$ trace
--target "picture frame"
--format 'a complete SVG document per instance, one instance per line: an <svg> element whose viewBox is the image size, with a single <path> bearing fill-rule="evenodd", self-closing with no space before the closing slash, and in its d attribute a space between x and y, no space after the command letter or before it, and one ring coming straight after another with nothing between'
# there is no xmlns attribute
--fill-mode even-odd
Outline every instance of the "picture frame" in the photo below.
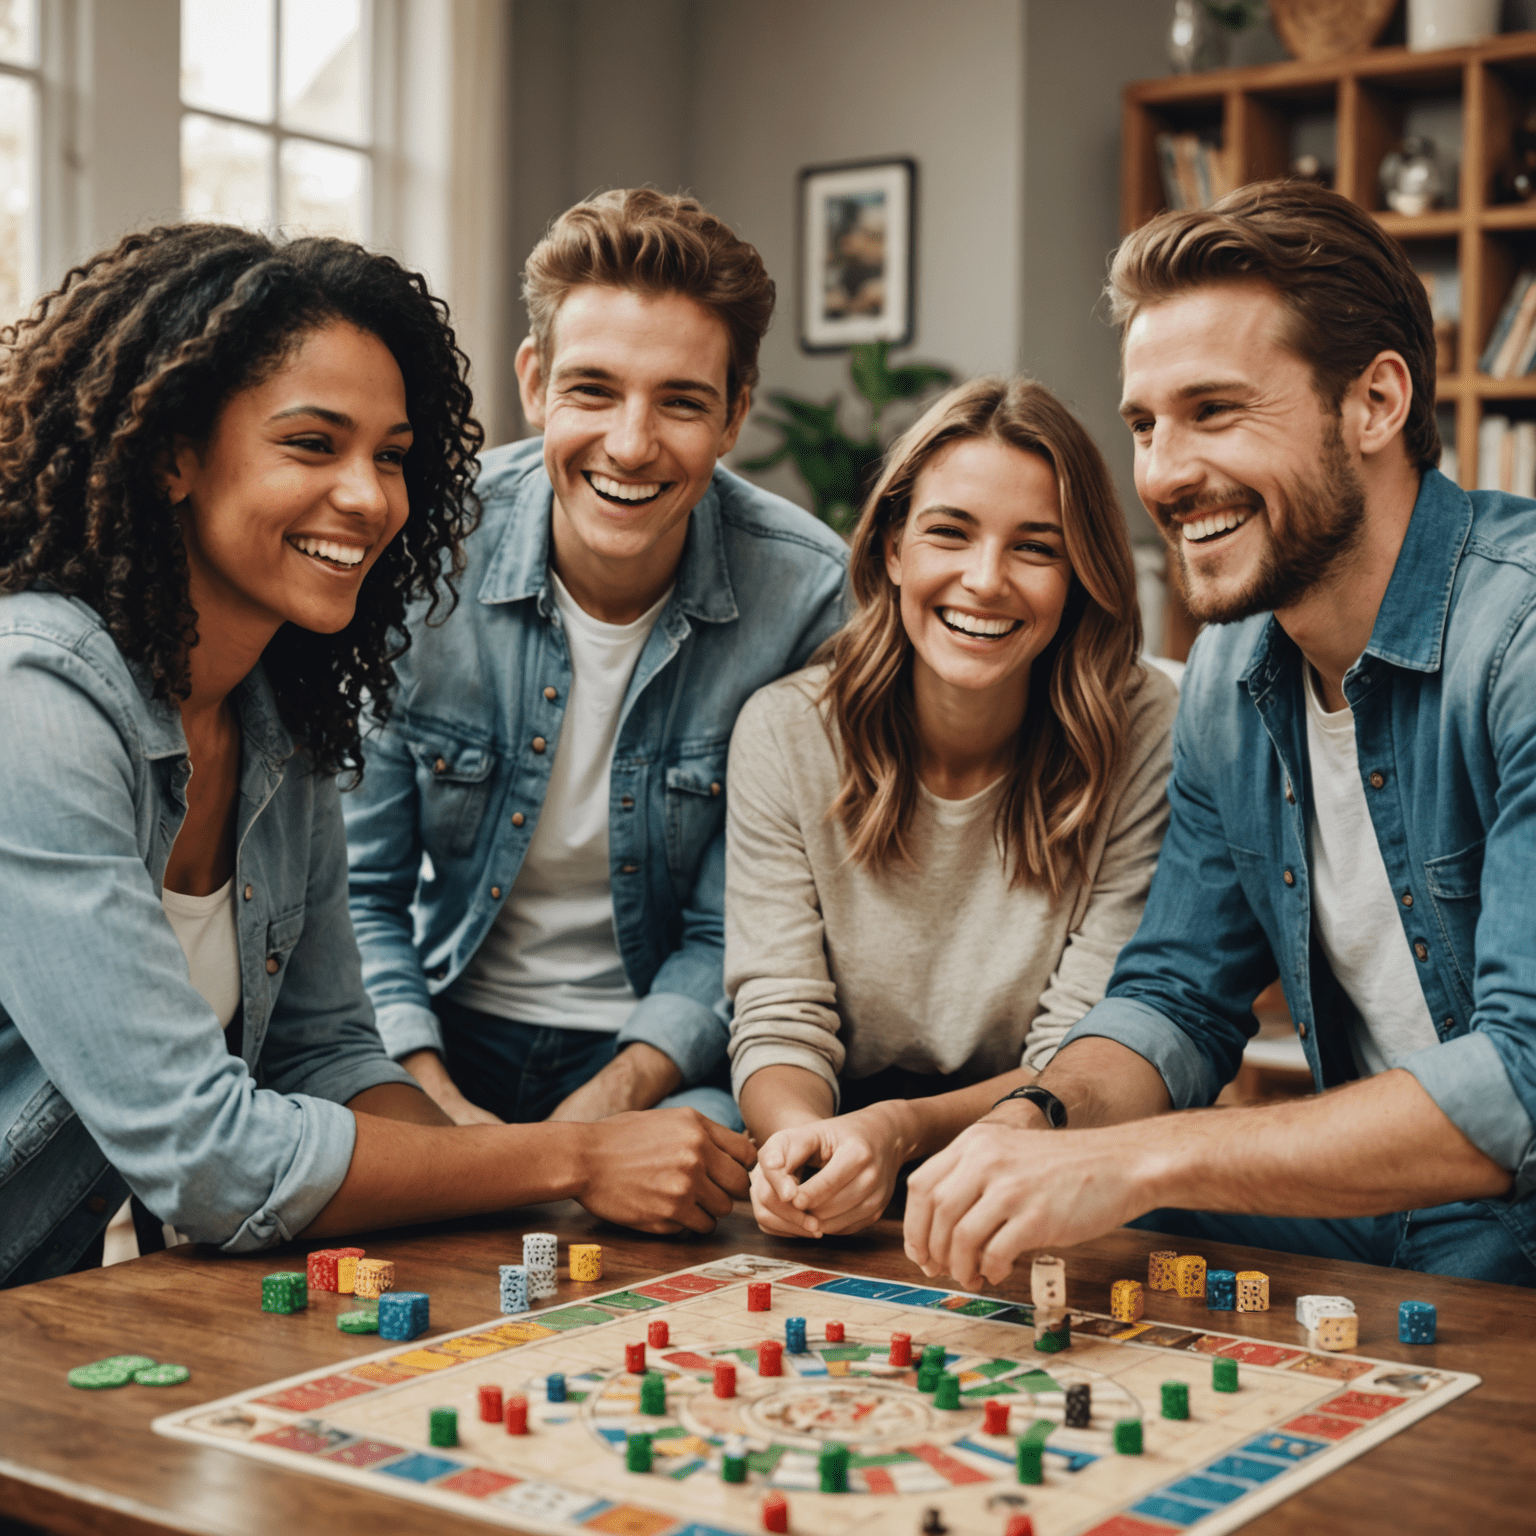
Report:
<svg viewBox="0 0 1536 1536"><path fill-rule="evenodd" d="M909 157L817 165L803 169L798 177L799 343L805 353L836 353L857 344L883 341L894 347L912 342L915 328L915 276L916 162Z"/></svg>

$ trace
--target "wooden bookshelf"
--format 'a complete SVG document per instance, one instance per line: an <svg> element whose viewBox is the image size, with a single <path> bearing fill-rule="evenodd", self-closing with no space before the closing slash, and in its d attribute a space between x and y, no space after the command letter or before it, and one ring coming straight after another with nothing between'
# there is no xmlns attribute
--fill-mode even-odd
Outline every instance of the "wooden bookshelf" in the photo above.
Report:
<svg viewBox="0 0 1536 1536"><path fill-rule="evenodd" d="M1497 381L1478 372L1479 357L1518 268L1536 260L1536 202L1496 206L1492 200L1495 173L1528 101L1536 101L1536 31L1501 35L1477 44L1431 53L1384 47L1321 63L1287 62L1132 83L1123 92L1121 227L1127 233L1166 207L1155 147L1159 132L1219 130L1222 146L1241 183L1288 175L1299 124L1315 132L1333 121L1335 189L1375 214L1415 257L1455 264L1461 288L1456 371L1437 380L1437 402L1452 411L1461 484L1476 484L1478 429L1486 408L1521 416L1536 414L1536 376ZM1378 172L1383 155L1400 144L1409 112L1421 104L1456 109L1462 133L1457 205L1410 217L1386 209L1379 191ZM1170 656L1185 658L1195 629L1172 589L1165 649Z"/></svg>

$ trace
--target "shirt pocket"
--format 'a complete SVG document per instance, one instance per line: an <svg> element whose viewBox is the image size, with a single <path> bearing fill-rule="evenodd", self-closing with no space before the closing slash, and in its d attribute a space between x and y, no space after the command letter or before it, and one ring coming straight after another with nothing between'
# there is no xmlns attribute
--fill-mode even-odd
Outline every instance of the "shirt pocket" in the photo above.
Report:
<svg viewBox="0 0 1536 1536"><path fill-rule="evenodd" d="M470 856L489 801L496 756L484 746L456 746L452 743L412 742L412 750L416 758L423 844L435 863Z"/></svg>
<svg viewBox="0 0 1536 1536"><path fill-rule="evenodd" d="M64 1125L76 1117L73 1108L52 1083L46 1083L32 1095L0 1145L0 1185L5 1183L43 1150Z"/></svg>
<svg viewBox="0 0 1536 1536"><path fill-rule="evenodd" d="M687 757L665 770L665 815L668 868L681 893L691 889L706 850L725 824L726 743Z"/></svg>
<svg viewBox="0 0 1536 1536"><path fill-rule="evenodd" d="M1455 979L1464 1009L1472 1010L1476 928L1481 910L1480 890L1486 840L1480 839L1462 851L1427 861L1424 866L1426 886L1429 892L1440 939L1451 959Z"/></svg>
<svg viewBox="0 0 1536 1536"><path fill-rule="evenodd" d="M265 972L270 977L274 995L280 987L289 959L303 932L306 909L301 905L270 921L267 929L265 959Z"/></svg>

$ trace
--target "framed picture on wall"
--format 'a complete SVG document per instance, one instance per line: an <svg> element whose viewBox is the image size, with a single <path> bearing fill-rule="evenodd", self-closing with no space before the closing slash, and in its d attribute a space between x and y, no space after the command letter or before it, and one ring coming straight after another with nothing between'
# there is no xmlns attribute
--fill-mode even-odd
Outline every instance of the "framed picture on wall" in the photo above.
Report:
<svg viewBox="0 0 1536 1536"><path fill-rule="evenodd" d="M813 354L844 349L858 343L885 341L895 346L912 341L914 326L915 220L916 164L906 158L809 167L799 175L799 336L802 349Z"/></svg>

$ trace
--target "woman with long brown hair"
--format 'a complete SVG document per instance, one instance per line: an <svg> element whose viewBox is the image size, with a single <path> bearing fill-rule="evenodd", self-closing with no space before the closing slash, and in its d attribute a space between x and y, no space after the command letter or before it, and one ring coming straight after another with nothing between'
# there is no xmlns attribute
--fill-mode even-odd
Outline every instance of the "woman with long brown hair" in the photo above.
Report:
<svg viewBox="0 0 1536 1536"><path fill-rule="evenodd" d="M740 716L730 749L726 981L733 998L732 1083L760 1153L751 1193L763 1229L793 1235L850 1232L880 1217L904 1164L933 1154L1004 1095L1031 1082L1069 1028L1102 996L1118 951L1138 925L1166 823L1175 688L1142 664L1132 556L1109 472L1087 432L1045 388L1023 379L982 378L947 393L895 445L854 531L850 576L857 611L812 666L757 693Z"/></svg>

